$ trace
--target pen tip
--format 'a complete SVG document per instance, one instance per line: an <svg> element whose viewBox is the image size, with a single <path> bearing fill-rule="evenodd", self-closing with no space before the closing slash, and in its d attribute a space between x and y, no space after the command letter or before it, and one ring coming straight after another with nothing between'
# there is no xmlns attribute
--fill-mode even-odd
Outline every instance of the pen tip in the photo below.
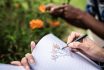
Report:
<svg viewBox="0 0 104 70"><path fill-rule="evenodd" d="M65 47L62 48L62 49L63 50Z"/></svg>

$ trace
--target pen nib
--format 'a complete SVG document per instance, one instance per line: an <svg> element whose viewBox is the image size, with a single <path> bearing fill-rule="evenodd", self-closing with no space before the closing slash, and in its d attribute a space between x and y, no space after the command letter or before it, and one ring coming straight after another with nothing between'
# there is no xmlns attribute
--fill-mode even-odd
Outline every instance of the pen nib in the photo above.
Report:
<svg viewBox="0 0 104 70"><path fill-rule="evenodd" d="M66 48L64 47L61 49L64 50Z"/></svg>
<svg viewBox="0 0 104 70"><path fill-rule="evenodd" d="M63 47L62 50L63 50L69 46L65 46L67 47Z"/></svg>

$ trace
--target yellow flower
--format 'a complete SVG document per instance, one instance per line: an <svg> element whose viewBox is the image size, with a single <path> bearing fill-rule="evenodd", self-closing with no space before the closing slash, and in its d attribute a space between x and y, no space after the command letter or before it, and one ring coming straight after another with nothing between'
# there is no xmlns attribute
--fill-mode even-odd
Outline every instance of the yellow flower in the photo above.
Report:
<svg viewBox="0 0 104 70"><path fill-rule="evenodd" d="M35 19L31 20L29 24L30 24L30 28L32 29L39 28L43 28L43 21L39 19L33 20Z"/></svg>
<svg viewBox="0 0 104 70"><path fill-rule="evenodd" d="M60 22L58 21L49 21L49 24L54 27L56 27L60 25Z"/></svg>
<svg viewBox="0 0 104 70"><path fill-rule="evenodd" d="M40 12L44 13L46 10L45 4L44 6L43 4L38 7L40 8L38 8Z"/></svg>

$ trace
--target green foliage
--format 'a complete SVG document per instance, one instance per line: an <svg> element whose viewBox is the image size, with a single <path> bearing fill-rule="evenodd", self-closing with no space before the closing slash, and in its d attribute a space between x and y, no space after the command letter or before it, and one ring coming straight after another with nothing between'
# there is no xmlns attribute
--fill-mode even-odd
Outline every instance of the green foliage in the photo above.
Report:
<svg viewBox="0 0 104 70"><path fill-rule="evenodd" d="M68 0L0 0L0 63L8 63L13 60L20 60L27 52L31 52L30 49L30 43L32 40L36 42L37 43L41 38L42 37L47 34L49 33L53 33L54 34L60 38L62 39L65 34L65 33L67 30L68 25L61 19L60 18L54 19L47 13L49 12L43 13L42 13L38 10L39 6L39 5L43 4L47 5L45 4L54 3L56 4L69 3L70 1L71 5L74 5L75 2L76 7L80 7L80 5L82 10L83 8L82 3L85 4L85 0L71 0L72 1ZM44 27L39 29L38 28L32 29L30 28L29 23L32 19L39 19L43 21L44 23ZM47 21L47 20L51 20L60 21L60 25L55 27L50 26L48 22ZM79 3L77 2L79 1Z"/></svg>
<svg viewBox="0 0 104 70"><path fill-rule="evenodd" d="M49 33L53 33L57 36L61 38L62 38L64 33L65 33L67 25L60 19L54 19L60 21L60 26L56 27L53 27L49 25L47 21L49 17L49 20L55 20L47 13L43 13L39 12L38 8L39 6L39 5L43 4L47 4L51 2L53 0L48 0L44 1L40 0L0 0L0 63L7 63L13 60L19 60L28 52L30 52L30 43L33 39L36 42L38 42L40 38ZM36 29L32 30L29 26L29 22L33 19L41 19L44 23L44 27L40 29Z"/></svg>

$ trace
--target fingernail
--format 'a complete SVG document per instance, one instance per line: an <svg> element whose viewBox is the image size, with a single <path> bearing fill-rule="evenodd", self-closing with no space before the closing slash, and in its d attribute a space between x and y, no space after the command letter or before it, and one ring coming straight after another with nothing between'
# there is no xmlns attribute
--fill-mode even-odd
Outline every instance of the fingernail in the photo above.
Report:
<svg viewBox="0 0 104 70"><path fill-rule="evenodd" d="M34 47L35 45L34 41L31 41L31 47Z"/></svg>
<svg viewBox="0 0 104 70"><path fill-rule="evenodd" d="M34 41L31 41L31 50L33 50L35 46L35 45Z"/></svg>
<svg viewBox="0 0 104 70"><path fill-rule="evenodd" d="M27 57L31 54L29 53L25 54L25 56Z"/></svg>
<svg viewBox="0 0 104 70"><path fill-rule="evenodd" d="M33 59L31 59L29 60L31 64L35 63Z"/></svg>

